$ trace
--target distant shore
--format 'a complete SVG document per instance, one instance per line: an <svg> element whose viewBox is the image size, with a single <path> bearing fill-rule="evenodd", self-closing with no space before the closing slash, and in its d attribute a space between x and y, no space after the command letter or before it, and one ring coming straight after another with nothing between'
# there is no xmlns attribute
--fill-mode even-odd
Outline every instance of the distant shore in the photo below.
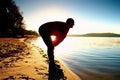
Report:
<svg viewBox="0 0 120 80"><path fill-rule="evenodd" d="M49 67L48 60L46 53L40 48L36 46L35 46L23 41L27 38L0 38L0 77L1 75L0 79L5 80L10 80L8 79L17 80L23 79L26 80L53 80L51 79L60 80L81 80L81 79L60 61L59 60L55 60L57 64L59 64L60 65L62 70L63 70L60 75L60 73L54 75L50 75L49 71Z"/></svg>
<svg viewBox="0 0 120 80"><path fill-rule="evenodd" d="M73 34L67 36L69 37L120 37L120 34L112 33L88 33L86 34Z"/></svg>

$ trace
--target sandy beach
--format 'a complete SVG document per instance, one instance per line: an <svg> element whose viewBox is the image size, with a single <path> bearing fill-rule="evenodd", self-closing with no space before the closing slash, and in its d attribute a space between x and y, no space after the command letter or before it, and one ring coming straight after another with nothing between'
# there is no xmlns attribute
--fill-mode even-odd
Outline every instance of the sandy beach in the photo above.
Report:
<svg viewBox="0 0 120 80"><path fill-rule="evenodd" d="M59 64L62 71L59 71L55 73L49 73L49 69L48 58L45 52L40 48L36 46L30 44L24 41L25 38L0 38L0 80L82 80L66 66L65 65L62 61L56 59L56 64Z"/></svg>

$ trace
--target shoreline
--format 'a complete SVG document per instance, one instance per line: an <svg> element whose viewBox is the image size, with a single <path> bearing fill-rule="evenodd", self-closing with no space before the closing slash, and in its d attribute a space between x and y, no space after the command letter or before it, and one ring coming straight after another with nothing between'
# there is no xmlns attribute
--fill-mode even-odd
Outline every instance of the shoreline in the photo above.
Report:
<svg viewBox="0 0 120 80"><path fill-rule="evenodd" d="M53 79L49 77L54 77L55 80L61 80L59 79L66 80L81 80L81 78L74 73L61 61L57 59L56 61L58 65L59 63L61 67L61 68L63 71L57 75L50 75L49 70L49 66L47 58L47 56L44 51L40 48L24 41L27 38L0 38L1 44L4 45L3 46L2 45L1 47L0 45L1 51L3 47L5 48L9 48L11 49L6 49L8 53L9 52L16 54L14 55L8 55L4 58L5 57L0 57L0 77L1 75L0 79L8 79L19 80L21 79L30 80L28 79L33 80L51 80ZM12 45L11 47L7 47L11 45ZM4 54L2 53L0 53L0 54ZM6 54L5 52L4 55Z"/></svg>

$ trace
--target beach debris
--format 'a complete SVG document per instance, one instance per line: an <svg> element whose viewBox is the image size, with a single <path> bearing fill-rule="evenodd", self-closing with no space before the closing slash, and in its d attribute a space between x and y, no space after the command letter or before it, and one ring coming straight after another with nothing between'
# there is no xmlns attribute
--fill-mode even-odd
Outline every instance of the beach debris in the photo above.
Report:
<svg viewBox="0 0 120 80"><path fill-rule="evenodd" d="M3 79L4 80L35 80L35 79L28 76L24 74L16 74L18 75L10 76L9 76Z"/></svg>
<svg viewBox="0 0 120 80"><path fill-rule="evenodd" d="M6 58L12 56L16 56L20 54L22 55L28 53L30 52L27 50L29 50L27 46L24 42L21 42L17 40L13 40L5 39L7 40L2 39L4 40L0 40L0 58Z"/></svg>

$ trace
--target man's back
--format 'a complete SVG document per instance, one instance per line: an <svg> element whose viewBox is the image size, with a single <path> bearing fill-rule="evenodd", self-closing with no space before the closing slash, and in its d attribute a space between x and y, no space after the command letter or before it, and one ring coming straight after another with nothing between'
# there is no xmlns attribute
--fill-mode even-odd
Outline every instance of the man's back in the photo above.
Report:
<svg viewBox="0 0 120 80"><path fill-rule="evenodd" d="M55 31L62 32L64 32L65 31L67 27L66 28L66 23L57 21L53 22L49 22L42 25L41 25L40 29L41 28L45 29L51 33Z"/></svg>

